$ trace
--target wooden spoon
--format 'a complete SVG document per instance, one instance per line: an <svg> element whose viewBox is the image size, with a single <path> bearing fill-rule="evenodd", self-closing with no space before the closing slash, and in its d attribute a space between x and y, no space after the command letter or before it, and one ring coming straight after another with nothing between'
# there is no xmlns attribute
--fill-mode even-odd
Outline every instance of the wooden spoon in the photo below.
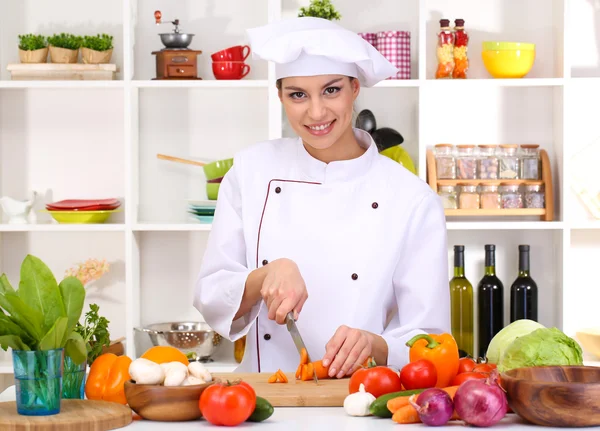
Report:
<svg viewBox="0 0 600 431"><path fill-rule="evenodd" d="M204 162L200 162L187 159L180 158L161 154L157 154L157 158L164 160L166 160L180 163L193 165L198 166L204 166L207 164Z"/></svg>

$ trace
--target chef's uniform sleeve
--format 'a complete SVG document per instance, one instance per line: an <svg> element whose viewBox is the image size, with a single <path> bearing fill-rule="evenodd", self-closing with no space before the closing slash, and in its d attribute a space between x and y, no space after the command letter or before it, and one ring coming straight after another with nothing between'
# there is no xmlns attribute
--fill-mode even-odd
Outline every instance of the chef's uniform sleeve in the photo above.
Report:
<svg viewBox="0 0 600 431"><path fill-rule="evenodd" d="M240 306L247 278L252 270L248 268L246 254L242 214L241 195L239 177L239 167L235 161L234 165L223 178L219 191L217 205L211 231L195 288L194 304L211 328L228 340L234 341L246 335L259 313L263 301L258 301L252 308L250 312L234 321L234 317Z"/></svg>
<svg viewBox="0 0 600 431"><path fill-rule="evenodd" d="M388 364L399 367L409 362L409 348L404 344L417 334L426 333L436 334L450 332L450 300L448 274L447 239L446 224L443 207L437 195L428 193L413 212L406 227L400 258L393 277L393 282L397 311L382 335L388 345Z"/></svg>

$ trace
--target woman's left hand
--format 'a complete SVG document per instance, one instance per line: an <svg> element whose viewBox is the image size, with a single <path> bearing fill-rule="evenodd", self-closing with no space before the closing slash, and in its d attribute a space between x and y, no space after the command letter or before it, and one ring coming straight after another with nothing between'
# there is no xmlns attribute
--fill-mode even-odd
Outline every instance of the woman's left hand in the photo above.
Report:
<svg viewBox="0 0 600 431"><path fill-rule="evenodd" d="M366 331L341 325L326 346L326 352L322 361L325 367L329 366L329 377L335 377L340 378L352 373L371 356L373 343L372 334Z"/></svg>

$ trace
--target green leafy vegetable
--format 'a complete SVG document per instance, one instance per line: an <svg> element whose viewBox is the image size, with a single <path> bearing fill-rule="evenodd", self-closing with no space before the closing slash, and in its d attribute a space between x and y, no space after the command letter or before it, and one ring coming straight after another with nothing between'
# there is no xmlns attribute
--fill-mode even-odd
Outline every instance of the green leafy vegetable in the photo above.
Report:
<svg viewBox="0 0 600 431"><path fill-rule="evenodd" d="M311 0L309 7L301 7L299 12L298 17L316 17L323 18L329 20L340 20L341 16L336 10L334 6L332 5L330 0Z"/></svg>
<svg viewBox="0 0 600 431"><path fill-rule="evenodd" d="M113 36L104 33L93 36L85 36L83 39L81 47L82 47L97 51L106 51L113 48Z"/></svg>
<svg viewBox="0 0 600 431"><path fill-rule="evenodd" d="M499 372L504 372L511 369L524 367L549 366L583 365L583 353L581 348L577 342L556 328L540 328L513 341L505 350L497 366Z"/></svg>
<svg viewBox="0 0 600 431"><path fill-rule="evenodd" d="M47 46L47 42L45 37L41 35L26 34L24 35L18 35L19 41L19 49L26 51L32 51L45 48Z"/></svg>
<svg viewBox="0 0 600 431"><path fill-rule="evenodd" d="M108 347L110 344L110 334L108 330L108 325L110 322L104 317L99 315L99 306L96 304L90 304L90 311L86 312L84 325L78 324L75 330L82 337L87 349L88 364L91 364L101 353L104 346Z"/></svg>
<svg viewBox="0 0 600 431"><path fill-rule="evenodd" d="M487 362L493 364L498 364L503 353L510 344L519 337L526 335L537 329L544 328L544 326L537 322L527 319L520 319L510 324L497 333L491 340L486 353Z"/></svg>
<svg viewBox="0 0 600 431"><path fill-rule="evenodd" d="M82 37L71 34L65 33L58 34L48 37L48 42L51 46L68 49L75 50L80 49L83 39Z"/></svg>

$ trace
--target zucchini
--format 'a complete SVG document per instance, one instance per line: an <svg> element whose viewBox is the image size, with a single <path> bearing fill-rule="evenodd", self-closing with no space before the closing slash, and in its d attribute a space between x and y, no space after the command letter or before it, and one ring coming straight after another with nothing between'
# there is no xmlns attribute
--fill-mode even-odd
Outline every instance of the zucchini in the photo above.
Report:
<svg viewBox="0 0 600 431"><path fill-rule="evenodd" d="M273 413L274 409L270 402L263 398L257 396L255 409L251 415L248 419L248 421L253 422L261 422L269 418Z"/></svg>
<svg viewBox="0 0 600 431"><path fill-rule="evenodd" d="M392 413L388 410L387 405L388 400L398 397L404 396L408 396L421 393L426 389L418 389L416 390L409 390L397 392L389 393L381 396L376 399L371 405L369 410L372 415L384 418L392 418Z"/></svg>

